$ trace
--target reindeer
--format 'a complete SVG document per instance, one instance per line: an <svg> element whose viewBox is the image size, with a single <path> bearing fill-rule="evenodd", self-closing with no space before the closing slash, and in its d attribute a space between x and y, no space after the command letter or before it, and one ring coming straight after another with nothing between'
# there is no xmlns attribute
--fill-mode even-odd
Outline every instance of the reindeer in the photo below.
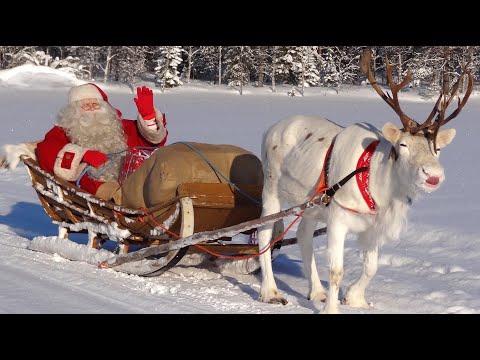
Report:
<svg viewBox="0 0 480 360"><path fill-rule="evenodd" d="M420 193L429 193L437 190L445 178L444 170L439 161L439 151L452 141L456 133L455 129L438 130L458 115L467 101L473 89L473 78L464 65L460 79L468 73L468 87L462 102L458 97L458 108L445 118L446 109L457 94L459 81L455 83L449 91L444 88L426 121L420 124L403 113L399 105L398 92L411 80L410 70L402 83L394 83L392 73L393 66L386 57L387 81L393 95L384 92L375 80L370 67L371 50L367 48L361 56L361 68L375 90L400 118L404 128L400 129L388 121L381 130L368 123L357 123L347 127L343 127L324 118L311 116L293 116L275 124L264 133L261 150L264 173L263 204L262 217L278 212L285 203L294 206L321 196L324 205L308 208L304 211L297 229L297 236L307 277L309 281L309 300L326 302L323 313L337 313L339 288L344 272L344 243L347 233L356 234L363 252L363 271L359 278L348 288L342 303L354 307L369 308L364 291L377 270L378 250L386 241L398 239L401 231L406 223L408 210ZM329 266L329 294L320 282L313 253L313 234L318 222L326 223L327 227L327 258ZM264 302L286 304L287 300L279 292L273 275L270 252L266 251L260 257L262 276L260 300ZM259 229L258 238L260 250L268 247L273 228L271 224ZM349 180L355 176L357 181Z"/></svg>

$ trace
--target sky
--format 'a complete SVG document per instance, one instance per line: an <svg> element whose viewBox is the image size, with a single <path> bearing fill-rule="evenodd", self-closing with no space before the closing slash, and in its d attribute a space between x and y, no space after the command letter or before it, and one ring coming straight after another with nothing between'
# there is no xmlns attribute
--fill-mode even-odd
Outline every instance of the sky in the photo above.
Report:
<svg viewBox="0 0 480 360"><path fill-rule="evenodd" d="M97 262L109 249L98 251L86 248L86 235L70 234L61 244L56 237L58 230L43 210L24 166L20 164L15 171L0 170L0 314L320 314L325 304L307 301L308 287L298 245L283 246L272 264L278 288L289 302L286 306L262 303L258 299L261 278L259 273L246 275L241 269L246 263L227 260L211 262L195 256L186 258L161 276L147 278L97 267ZM446 126L457 128L456 139L440 154L447 178L438 191L423 196L412 204L407 228L399 240L385 245L380 249L378 272L365 292L371 308L360 309L339 305L340 312L350 314L480 314L480 194L477 190L480 180L476 148L480 126L477 115L480 110L480 98L475 90L460 115ZM232 88L196 82L162 92L150 82L138 83L153 88L155 105L166 113L169 133L168 143L187 141L238 145L260 156L262 133L279 120L295 114L323 116L343 126L359 122L368 122L380 128L387 120L401 126L398 117L369 86L346 86L338 91L326 88L307 88L304 96L288 97L289 86L277 86L276 94L267 86L261 88L245 87L242 95ZM53 126L57 112L65 105L69 88L83 82L61 71L28 65L0 72L0 107L2 111L0 145L39 140ZM136 119L136 109L131 89L124 84L96 82L107 94L112 105L120 109L126 118ZM403 112L419 121L426 119L435 102L414 88L400 94ZM348 235L345 247L345 273L340 289L340 297L360 274L362 265L361 253L354 236ZM314 238L314 250L320 277L324 286L328 286L328 266L326 262L326 237L322 235ZM294 237L295 225L286 237Z"/></svg>

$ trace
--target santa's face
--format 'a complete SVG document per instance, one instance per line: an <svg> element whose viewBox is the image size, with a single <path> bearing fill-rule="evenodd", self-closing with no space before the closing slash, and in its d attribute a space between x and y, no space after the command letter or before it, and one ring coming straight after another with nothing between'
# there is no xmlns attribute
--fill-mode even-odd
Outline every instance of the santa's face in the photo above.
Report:
<svg viewBox="0 0 480 360"><path fill-rule="evenodd" d="M97 99L93 98L88 98L80 100L80 108L84 111L93 111L98 110L100 109L100 105Z"/></svg>
<svg viewBox="0 0 480 360"><path fill-rule="evenodd" d="M70 105L70 111L67 110L72 122L78 122L78 126L82 128L89 128L91 132L96 128L100 127L101 129L112 124L110 123L118 123L119 119L115 111L108 103L94 98L85 99L79 100Z"/></svg>

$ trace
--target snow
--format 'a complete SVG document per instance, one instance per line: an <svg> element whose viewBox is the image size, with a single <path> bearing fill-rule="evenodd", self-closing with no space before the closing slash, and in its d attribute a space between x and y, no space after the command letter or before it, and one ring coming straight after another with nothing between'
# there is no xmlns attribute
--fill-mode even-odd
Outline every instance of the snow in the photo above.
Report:
<svg viewBox="0 0 480 360"><path fill-rule="evenodd" d="M30 87L34 86L37 88L45 86L48 88L55 86L70 86L79 85L86 82L82 80L78 80L74 74L44 66L39 66L32 64L25 64L12 69L2 70L0 85L6 87L14 86L21 87Z"/></svg>
<svg viewBox="0 0 480 360"><path fill-rule="evenodd" d="M253 265L223 260L214 265L205 257L190 257L158 277L142 277L99 267L97 263L108 258L116 243L107 244L107 250L86 249L87 235L71 233L62 246L58 247L58 228L45 213L33 189L24 165L20 164L14 172L0 169L0 313L30 314L35 313L113 313L296 314L319 314L324 304L307 301L308 288L298 245L284 246L272 264L279 288L289 302L286 306L260 303L257 299L260 286L260 274L246 274L243 267ZM354 314L417 313L453 314L480 313L480 194L478 190L480 173L475 149L480 129L477 117L480 107L480 97L474 93L460 115L447 126L457 128L457 137L441 154L447 180L438 191L424 196L413 204L408 227L399 241L387 244L380 250L379 269L366 292L367 301L373 305L370 309L360 309L339 305L340 312ZM259 155L262 133L275 122L293 114L320 115L345 126L365 120L380 128L386 120L400 125L399 119L369 86L345 87L337 91L326 88L307 88L304 96L288 97L291 87L278 86L275 94L266 86L262 88L244 87L242 96L233 88L193 82L164 92L154 87L155 103L167 116L169 135L168 143L189 141L239 145ZM41 139L53 124L57 113L66 101L69 87L81 83L70 74L40 66L27 65L0 72L0 107L2 111L0 145ZM111 104L120 109L127 118L136 119L136 110L131 89L122 84L98 82L109 96ZM415 88L401 93L402 110L420 121L428 117L435 100L420 96ZM339 297L360 274L362 261L359 249L353 237L348 236L345 246L345 273ZM328 268L326 262L326 241L323 235L314 239L314 249L321 279L328 287ZM294 237L292 230L286 237ZM49 253L52 242L56 244Z"/></svg>

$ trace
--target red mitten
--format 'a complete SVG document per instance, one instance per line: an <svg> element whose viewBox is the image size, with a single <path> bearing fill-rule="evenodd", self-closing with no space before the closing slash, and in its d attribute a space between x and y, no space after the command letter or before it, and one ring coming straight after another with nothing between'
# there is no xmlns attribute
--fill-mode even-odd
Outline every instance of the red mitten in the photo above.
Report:
<svg viewBox="0 0 480 360"><path fill-rule="evenodd" d="M155 118L155 114L153 102L153 93L150 89L145 86L141 87L143 88L137 87L137 98L133 98L136 104L138 109L138 111L144 120L151 120Z"/></svg>
<svg viewBox="0 0 480 360"><path fill-rule="evenodd" d="M108 157L103 153L99 151L95 150L88 150L84 155L82 160L87 163L95 167L95 168L101 165L107 161L108 161Z"/></svg>

